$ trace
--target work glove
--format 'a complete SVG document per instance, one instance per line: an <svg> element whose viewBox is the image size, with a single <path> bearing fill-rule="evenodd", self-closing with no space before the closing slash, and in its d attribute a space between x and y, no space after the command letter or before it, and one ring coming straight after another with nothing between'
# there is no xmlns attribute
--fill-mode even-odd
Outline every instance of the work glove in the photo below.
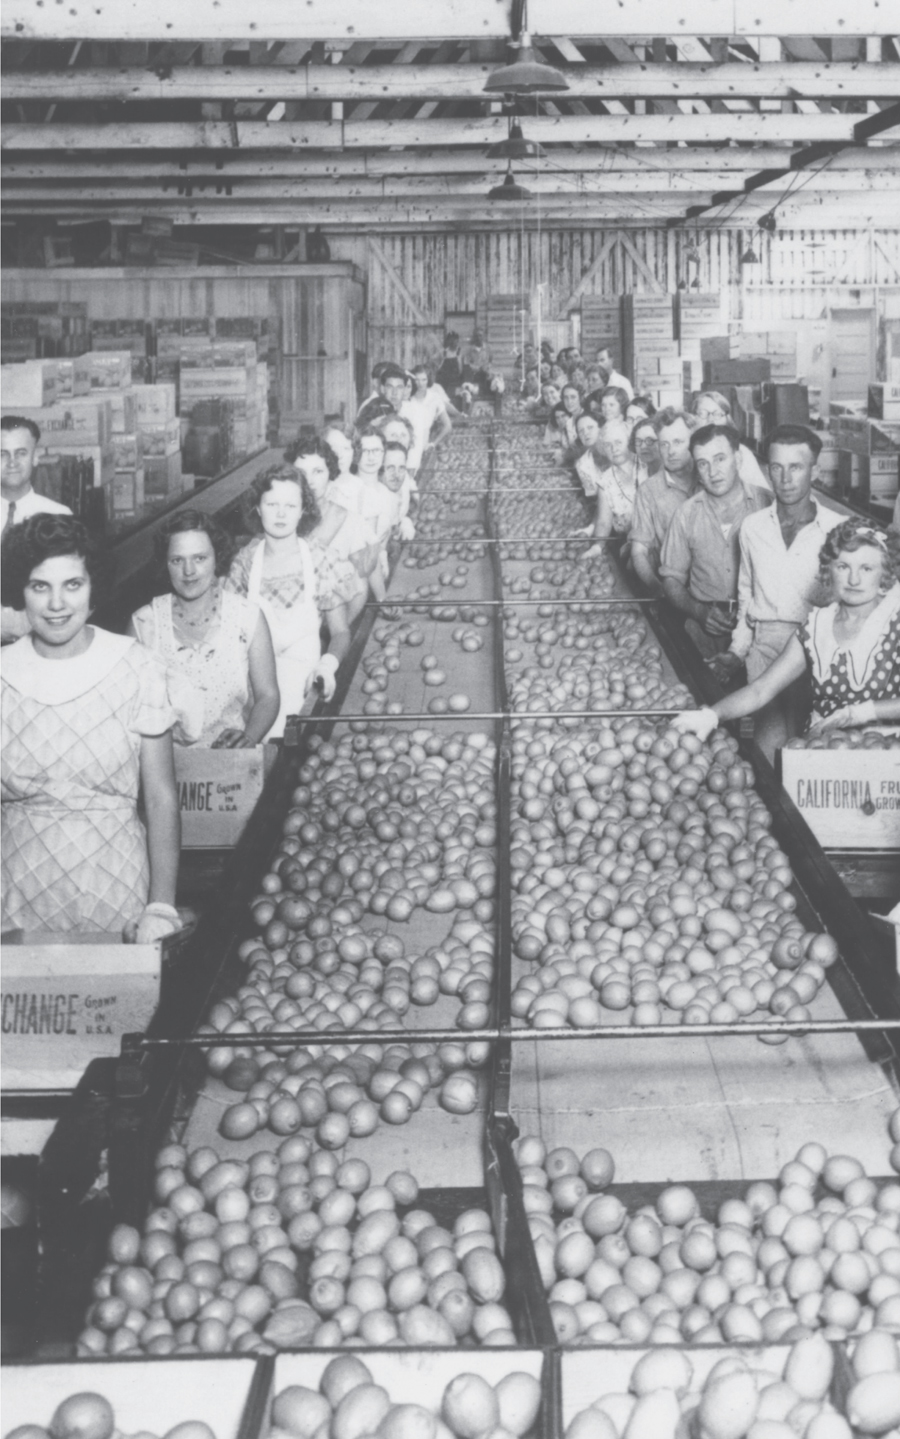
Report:
<svg viewBox="0 0 900 1439"><path fill-rule="evenodd" d="M697 710L682 711L673 719L671 727L678 733L691 733L704 742L718 727L719 719L715 711L710 708L702 708Z"/></svg>
<svg viewBox="0 0 900 1439"><path fill-rule="evenodd" d="M411 541L415 538L416 530L414 523L408 516L404 516L400 521L399 526L399 531L401 540L406 541Z"/></svg>
<svg viewBox="0 0 900 1439"><path fill-rule="evenodd" d="M179 931L182 927L181 917L176 909L171 905L158 901L147 904L137 922L134 942L140 944L153 943Z"/></svg>

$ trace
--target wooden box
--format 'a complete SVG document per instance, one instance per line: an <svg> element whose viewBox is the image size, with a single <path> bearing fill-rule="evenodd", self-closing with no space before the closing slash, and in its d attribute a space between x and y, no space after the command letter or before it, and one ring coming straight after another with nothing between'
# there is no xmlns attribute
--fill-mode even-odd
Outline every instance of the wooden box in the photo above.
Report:
<svg viewBox="0 0 900 1439"><path fill-rule="evenodd" d="M205 747L175 746L175 768L182 828L182 849L213 849L234 847L262 791L266 775L273 764L277 751L275 745L261 745L251 749L213 749Z"/></svg>
<svg viewBox="0 0 900 1439"><path fill-rule="evenodd" d="M53 934L15 931L4 939L0 997L2 1001L3 1091L73 1089L91 1059L118 1056L123 1034L145 1030L158 1005L162 964L162 944L125 944L110 934Z"/></svg>
<svg viewBox="0 0 900 1439"><path fill-rule="evenodd" d="M900 750L788 749L780 750L780 769L782 785L823 847L834 849L900 849Z"/></svg>
<svg viewBox="0 0 900 1439"><path fill-rule="evenodd" d="M161 1435L190 1420L206 1422L218 1439L247 1439L258 1432L259 1415L249 1412L256 1407L258 1360L250 1356L229 1358L186 1356L180 1359L124 1359L70 1363L3 1366L3 1433L25 1424L48 1425L58 1405L72 1394L88 1392L103 1394L113 1407L117 1432L128 1434L147 1431Z"/></svg>

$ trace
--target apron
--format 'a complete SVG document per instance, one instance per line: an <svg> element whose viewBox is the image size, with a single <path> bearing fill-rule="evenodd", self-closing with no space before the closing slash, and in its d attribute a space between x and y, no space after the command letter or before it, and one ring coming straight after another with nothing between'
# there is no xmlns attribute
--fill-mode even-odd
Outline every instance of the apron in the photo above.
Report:
<svg viewBox="0 0 900 1439"><path fill-rule="evenodd" d="M283 738L287 716L301 711L304 702L307 682L321 657L319 612L315 600L316 576L309 548L302 539L298 539L304 588L302 597L289 610L275 605L262 592L265 540L258 546L251 562L248 584L248 600L261 608L269 624L276 664L276 671L280 694L280 710L265 739Z"/></svg>

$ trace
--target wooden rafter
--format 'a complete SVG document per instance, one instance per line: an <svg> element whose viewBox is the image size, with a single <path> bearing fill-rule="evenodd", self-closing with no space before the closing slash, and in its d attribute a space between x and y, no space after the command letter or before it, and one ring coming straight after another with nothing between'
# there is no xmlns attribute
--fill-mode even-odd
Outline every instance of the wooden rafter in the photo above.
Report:
<svg viewBox="0 0 900 1439"><path fill-rule="evenodd" d="M206 65L174 68L163 80L147 68L79 67L44 71L7 69L4 76L4 97L11 100L97 103L178 100L317 100L376 101L404 98L431 100L479 98L492 67L478 64L390 65L355 66L345 61L338 65L286 65L279 63L250 66ZM586 65L566 69L570 87L565 99L813 99L894 98L900 91L900 64L782 62L770 64L709 63Z"/></svg>

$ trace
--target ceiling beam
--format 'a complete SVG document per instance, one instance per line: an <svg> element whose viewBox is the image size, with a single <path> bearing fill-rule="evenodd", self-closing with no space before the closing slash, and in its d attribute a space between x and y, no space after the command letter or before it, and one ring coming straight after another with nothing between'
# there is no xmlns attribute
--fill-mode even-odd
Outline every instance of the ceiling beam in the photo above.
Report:
<svg viewBox="0 0 900 1439"><path fill-rule="evenodd" d="M11 101L120 102L179 100L213 101L224 100L270 102L275 100L376 101L412 97L424 100L467 99L483 96L484 83L493 66L476 64L351 66L343 65L178 67L162 79L147 68L80 68L46 71L5 69L4 98ZM565 71L570 87L566 98L777 99L894 98L900 91L900 64L778 62L773 64L685 63L671 64L623 64L607 66L569 66Z"/></svg>
<svg viewBox="0 0 900 1439"><path fill-rule="evenodd" d="M506 118L398 120L367 120L354 124L352 118L345 121L239 122L124 122L112 124L14 124L4 127L0 145L9 151L56 150L176 150L291 149L300 154L305 148L343 149L356 147L486 145L506 137ZM818 112L814 114L665 114L538 117L528 122L529 135L542 143L721 143L728 140L767 144L851 143L856 115ZM889 132L890 138L900 138L900 124Z"/></svg>
<svg viewBox="0 0 900 1439"><path fill-rule="evenodd" d="M458 221L474 227L488 222L508 231L539 227L534 204L492 204L484 197L467 199L441 197L355 202L344 199L305 203L300 217L295 201L267 203L264 222L269 225L322 225L328 230L344 225L354 229L394 227L415 233L427 224L446 227ZM662 194L633 197L554 197L541 206L540 227L584 228L622 223L659 227L683 214L684 198ZM779 228L800 224L810 229L859 229L872 225L887 229L896 229L896 200L889 194L854 192L839 196L801 194L777 206ZM135 225L146 215L146 207L119 200L108 205L80 206L77 197L65 204L30 199L27 204L7 202L4 208L4 224L16 219L31 221L40 216L83 223L104 219L115 225ZM233 224L259 226L260 216L259 200L241 201L233 199L220 201L162 200L154 203L154 214L168 217L178 226ZM756 218L771 206L771 195L745 201L737 218L723 221L730 228L751 229Z"/></svg>
<svg viewBox="0 0 900 1439"><path fill-rule="evenodd" d="M133 40L239 40L298 39L351 43L370 39L473 41L508 37L512 32L512 0L445 0L440 4L406 7L390 4L377 7L359 0L264 0L248 7L242 0L200 0L191 5L165 0L149 5L136 0L97 0L92 4L45 5L43 0L6 0L1 33L22 38L102 40L124 35ZM596 0L531 0L528 23L535 36L592 40L601 25L604 36L651 37L662 35L751 36L783 34L829 36L892 34L897 28L893 7L878 0L856 0L852 7L843 0L638 0L597 10Z"/></svg>
<svg viewBox="0 0 900 1439"><path fill-rule="evenodd" d="M212 176L201 179L129 180L119 176L94 181L49 179L23 181L4 176L4 203L27 203L29 199L73 202L83 205L98 203L143 203L150 208L159 199L213 201L220 196L236 199L320 201L399 199L420 196L427 198L483 197L488 188L502 179L503 167L496 162L482 174L350 179ZM730 172L644 173L607 172L590 176L560 173L520 176L534 194L555 199L619 196L622 204L629 195L680 195L687 200L708 198L734 184ZM803 190L834 194L865 192L898 193L897 171L876 170L831 173L830 169L811 177ZM776 171L771 184L783 183L784 171Z"/></svg>
<svg viewBox="0 0 900 1439"><path fill-rule="evenodd" d="M2 172L5 180L96 179L105 178L160 183L166 179L189 183L207 179L221 183L235 177L299 177L307 180L418 177L433 175L474 175L483 178L491 166L482 149L449 149L444 151L406 150L333 152L256 154L243 156L240 151L147 159L136 155L118 159L103 151L74 156L30 156L11 151L2 153ZM708 176L707 189L734 182L737 173L789 167L793 150L771 146L745 149L725 146L699 148L578 150L560 147L553 151L552 174L657 177L665 188L667 175ZM876 170L895 173L900 169L900 144L842 150L832 158L827 174ZM541 162L517 165L530 186L532 176L544 173Z"/></svg>

